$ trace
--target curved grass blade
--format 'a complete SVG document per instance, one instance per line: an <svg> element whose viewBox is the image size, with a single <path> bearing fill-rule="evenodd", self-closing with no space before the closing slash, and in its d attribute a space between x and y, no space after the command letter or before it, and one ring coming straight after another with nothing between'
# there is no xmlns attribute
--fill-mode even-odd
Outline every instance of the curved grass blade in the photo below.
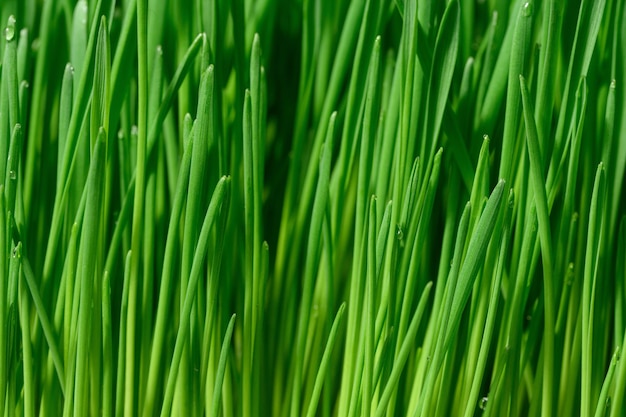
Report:
<svg viewBox="0 0 626 417"><path fill-rule="evenodd" d="M167 333L167 322L170 316L171 301L173 294L174 263L177 255L178 245L178 231L185 201L187 196L191 162L193 150L193 134L189 134L185 146L177 181L176 193L174 197L167 233L161 281L156 314L155 326L150 357L150 365L148 374L146 395L143 406L143 415L147 417L153 415L158 387L161 382L160 377L162 363L161 359L165 343L165 337Z"/></svg>
<svg viewBox="0 0 626 417"><path fill-rule="evenodd" d="M314 417L316 414L319 397L324 383L327 370L331 360L332 351L336 341L337 332L345 310L345 303L342 303L336 315L331 328L318 371L316 376L313 390L306 414L306 417Z"/></svg>
<svg viewBox="0 0 626 417"><path fill-rule="evenodd" d="M225 372L226 370L226 363L230 351L229 346L231 342L236 316L234 313L230 320L223 340L216 375L216 381L214 386L213 399L213 403L210 416L214 417L218 417L219 415L221 404L221 396Z"/></svg>
<svg viewBox="0 0 626 417"><path fill-rule="evenodd" d="M126 361L125 352L127 328L128 295L130 278L130 265L131 255L129 251L125 257L124 270L124 275L122 291L122 295L120 309L120 321L118 343L117 372L116 379L115 408L115 415L119 416L123 415L123 410L125 402L125 388L124 384Z"/></svg>
<svg viewBox="0 0 626 417"><path fill-rule="evenodd" d="M106 17L102 16L99 27L96 44L94 73L90 124L91 132L90 136L91 150L93 152L99 129L102 128L107 132L109 131L110 93L110 63L109 40ZM106 139L105 143L109 142Z"/></svg>
<svg viewBox="0 0 626 417"><path fill-rule="evenodd" d="M533 186L535 203L536 204L544 274L543 278L544 290L544 337L543 376L544 380L542 386L542 413L543 417L553 415L553 403L552 405L554 378L554 356L555 352L554 341L555 313L555 300L553 274L553 253L548 202L543 173L543 166L538 134L534 118L534 110L530 98L530 94L524 77L520 75L519 77L523 106L523 110L526 127L527 146L531 167L531 178Z"/></svg>
<svg viewBox="0 0 626 417"><path fill-rule="evenodd" d="M228 205L230 189L230 177L222 177L217 184L206 213L198 241L190 274L190 278L185 296L174 352L166 385L163 405L161 409L161 416L165 416L170 414L179 367L184 347L188 340L190 327L192 318L191 313L198 287L198 282L205 258L207 254L207 250L209 234L216 219L219 214L218 210L222 212L221 215L225 215L228 211L223 209Z"/></svg>
<svg viewBox="0 0 626 417"><path fill-rule="evenodd" d="M594 359L594 325L595 319L594 315L595 307L596 287L598 276L598 262L600 254L602 229L605 215L605 173L604 166L601 162L597 168L593 188L589 218L588 230L585 254L584 275L582 301L582 346L581 377L583 381L590 381L581 387L581 415L589 415L592 411L592 375Z"/></svg>
<svg viewBox="0 0 626 417"><path fill-rule="evenodd" d="M18 114L18 91L17 68L17 37L15 33L15 29L16 23L15 18L11 15L8 20L7 26L5 30L5 39L6 39L3 62L0 74L0 173L4 173L6 169L6 160L8 155L10 139L9 135L13 130L19 119Z"/></svg>
<svg viewBox="0 0 626 417"><path fill-rule="evenodd" d="M79 265L80 295L78 321L78 335L76 365L76 375L77 381L75 385L74 402L74 415L81 415L87 413L89 409L89 379L88 362L94 348L89 343L93 318L92 313L93 295L93 279L101 274L98 272L102 266L98 261L99 256L101 216L102 202L104 198L105 140L106 133L101 128L94 149L93 159L90 167L88 181L86 185L88 195L80 244Z"/></svg>
<svg viewBox="0 0 626 417"><path fill-rule="evenodd" d="M35 383L33 349L31 339L31 329L29 317L30 307L27 291L22 280L19 280L19 313L22 341L22 349L23 371L24 385L23 412L25 417L35 417ZM18 261L13 261L11 268L13 274L19 275L20 266ZM20 258L21 247L19 243L16 247L16 259Z"/></svg>
<svg viewBox="0 0 626 417"><path fill-rule="evenodd" d="M9 378L8 377L9 359L11 355L9 353L10 347L8 333L8 321L9 312L7 299L9 282L8 279L1 279L0 282L0 414L4 416L5 410L5 400ZM0 275L7 276L9 270L8 259L8 250L11 245L11 239L7 237L5 199L3 198L4 192L4 184L0 184Z"/></svg>
<svg viewBox="0 0 626 417"><path fill-rule="evenodd" d="M109 274L105 271L102 283L102 350L103 354L102 395L102 415L106 417L113 416L113 376L114 372L113 365L113 337L111 307L110 280Z"/></svg>
<svg viewBox="0 0 626 417"><path fill-rule="evenodd" d="M302 404L300 400L306 343L306 336L309 326L315 278L318 270L320 254L320 239L329 193L331 162L335 121L336 113L333 113L330 119L325 143L320 161L319 176L316 194L313 204L313 211L307 245L308 251L305 268L301 303L299 311L294 366L294 378L292 387L291 410L291 415L300 415Z"/></svg>
<svg viewBox="0 0 626 417"><path fill-rule="evenodd" d="M143 218L144 213L147 160L146 154L148 121L147 120L148 107L147 28L147 18L148 0L137 0L137 44L138 74L137 109L138 113L137 134L136 183L134 197L131 233L131 277L129 292L129 302L126 339L125 394L124 414L133 416L137 411L136 397L134 393L136 389L136 366L135 362L136 350L136 343L137 307L140 303L138 292L141 269L142 240L144 223Z"/></svg>
<svg viewBox="0 0 626 417"><path fill-rule="evenodd" d="M375 417L382 417L386 415L387 406L392 396L396 392L398 383L403 370L414 343L423 313L425 309L432 286L432 281L426 284L419 301L418 306L414 314L395 361L388 380L383 390L375 412Z"/></svg>
<svg viewBox="0 0 626 417"><path fill-rule="evenodd" d="M460 19L460 7L458 1L451 1L446 8L438 31L428 83L427 108L427 114L425 120L424 134L422 142L423 145L421 155L424 160L429 161L431 155L434 155L438 142L439 133L444 115L455 67L459 45ZM430 142L430 149L426 150L426 146Z"/></svg>
<svg viewBox="0 0 626 417"><path fill-rule="evenodd" d="M363 376L362 407L362 414L365 416L371 416L371 412L373 392L375 353L376 348L375 343L376 299L376 221L377 217L376 208L376 197L372 196L370 200L367 233L366 276L366 288L365 292L366 298L364 305L365 327L364 335L365 337L365 352Z"/></svg>
<svg viewBox="0 0 626 417"><path fill-rule="evenodd" d="M489 242L491 240L500 210L505 185L505 181L500 180L491 194L475 229L471 236L468 248L462 265L459 274L458 284L455 290L450 312L450 317L446 333L444 347L446 351L460 322L461 316L470 293L477 274L484 260ZM435 366L435 360L431 366Z"/></svg>
<svg viewBox="0 0 626 417"><path fill-rule="evenodd" d="M42 326L47 343L51 354L62 391L65 391L65 382L63 362L56 340L55 331L44 306L45 306L36 283L36 279L30 268L23 267L23 275L34 302L36 311ZM24 262L25 258L22 258L22 262Z"/></svg>
<svg viewBox="0 0 626 417"><path fill-rule="evenodd" d="M504 274L505 257L507 256L509 234L505 231L503 234L501 243L497 269L495 273L495 278L493 282L490 295L488 311L483 334L483 338L480 346L480 350L475 372L472 380L464 415L466 417L470 417L474 414L475 406L478 400L479 392L487 364L491 341L497 316L499 295L500 295L502 278Z"/></svg>
<svg viewBox="0 0 626 417"><path fill-rule="evenodd" d="M525 69L528 61L532 31L533 11L534 6L532 2L525 2L519 9L512 42L506 102L506 108L504 120L504 127L502 149L502 155L498 177L507 181L512 184L515 162L519 160L516 156L515 148L517 147L515 143L519 127L521 114L520 107L521 104L519 84L519 75L525 73Z"/></svg>
<svg viewBox="0 0 626 417"><path fill-rule="evenodd" d="M565 142L567 138L574 109L575 101L568 98L574 96L577 86L577 80L587 75L595 47L599 29L603 17L606 0L582 0L580 5L574 41L572 48L562 100L563 105L560 110L557 125L551 166L555 165L556 160L562 153Z"/></svg>
<svg viewBox="0 0 626 417"><path fill-rule="evenodd" d="M594 417L604 417L607 413L607 409L610 404L609 393L619 358L620 347L617 347L612 357L607 374L603 383L599 398L598 397L597 405L595 410Z"/></svg>

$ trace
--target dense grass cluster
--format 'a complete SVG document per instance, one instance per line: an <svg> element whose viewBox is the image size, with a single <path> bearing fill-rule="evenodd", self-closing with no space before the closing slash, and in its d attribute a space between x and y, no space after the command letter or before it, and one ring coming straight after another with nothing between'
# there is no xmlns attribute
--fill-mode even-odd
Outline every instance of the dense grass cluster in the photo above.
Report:
<svg viewBox="0 0 626 417"><path fill-rule="evenodd" d="M620 359L626 339L626 105L626 2L622 0L194 0L1 0L0 55L0 416L223 416L227 417L486 416L626 416L626 360Z"/></svg>

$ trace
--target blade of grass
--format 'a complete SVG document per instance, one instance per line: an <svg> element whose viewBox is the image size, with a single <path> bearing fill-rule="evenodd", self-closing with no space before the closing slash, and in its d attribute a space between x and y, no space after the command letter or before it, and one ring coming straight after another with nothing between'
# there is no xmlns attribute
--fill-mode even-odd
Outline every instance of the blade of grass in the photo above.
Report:
<svg viewBox="0 0 626 417"><path fill-rule="evenodd" d="M195 137L192 144L193 148L191 160L183 236L183 240L181 256L180 305L182 307L187 289L188 279L192 265L194 253L200 228L201 213L204 208L204 195L193 191L204 189L210 172L208 168L209 152L213 147L215 140L214 105L214 67L210 65L203 72L200 83L197 116L193 130ZM181 371L177 385L177 392L179 396L183 414L190 414L191 410L184 407L191 407L192 391L190 384L189 370L190 366L189 359L191 344L183 350L181 366Z"/></svg>
<svg viewBox="0 0 626 417"><path fill-rule="evenodd" d="M557 123L552 160L550 166L555 167L556 160L562 153L564 141L566 140L572 115L574 102L568 98L575 94L577 80L587 75L595 46L600 24L603 17L606 1L602 0L594 1L582 0L580 5L575 35L569 62L562 101L564 105L560 109ZM548 184L552 183L551 178L554 173L548 172Z"/></svg>
<svg viewBox="0 0 626 417"><path fill-rule="evenodd" d="M604 381L602 387L595 411L594 416L599 417L606 416L610 407L609 392L613 379L618 361L619 361L619 346L615 351L613 355Z"/></svg>
<svg viewBox="0 0 626 417"><path fill-rule="evenodd" d="M511 49L510 65L508 77L506 105L502 149L502 153L498 177L507 181L513 185L514 162L519 160L515 151L515 142L519 126L521 113L520 108L521 102L519 84L519 75L526 73L525 69L528 64L528 59L530 48L530 38L532 33L533 13L534 6L532 2L525 2L519 9L515 26Z"/></svg>
<svg viewBox="0 0 626 417"><path fill-rule="evenodd" d="M9 351L11 347L9 343L8 331L9 317L9 306L7 301L9 281L7 278L0 280L0 414L4 415L6 403L5 401L9 377ZM11 239L7 236L5 199L4 198L4 184L0 184L0 275L7 276L9 269L9 263L8 248L10 248Z"/></svg>
<svg viewBox="0 0 626 417"><path fill-rule="evenodd" d="M125 399L124 414L129 415L135 414L138 406L135 401L136 381L136 369L135 360L136 344L137 306L140 302L138 295L141 262L142 246L141 238L143 234L143 216L145 200L146 166L147 122L148 87L147 50L147 18L148 0L137 0L137 35L138 67L138 119L137 128L138 132L136 174L136 183L134 197L131 238L131 278L129 290L129 299L127 317L127 322L125 378Z"/></svg>
<svg viewBox="0 0 626 417"><path fill-rule="evenodd" d="M309 325L315 277L316 277L319 264L320 252L320 240L326 205L329 197L329 188L335 119L337 114L333 113L330 119L325 143L320 161L319 177L307 245L308 254L306 261L302 293L302 301L299 309L295 356L293 364L294 368L294 378L292 387L290 411L293 416L301 414L301 399L302 373L306 342L305 338Z"/></svg>
<svg viewBox="0 0 626 417"><path fill-rule="evenodd" d="M150 368L148 373L146 394L143 407L143 415L147 417L153 415L157 393L159 387L162 362L158 359L163 355L166 333L168 329L166 324L170 317L171 300L173 295L174 261L177 255L179 221L181 217L188 190L188 185L193 148L193 142L195 138L190 133L185 141L185 145L177 180L177 185L168 226L163 265L156 315L155 326L150 357Z"/></svg>
<svg viewBox="0 0 626 417"><path fill-rule="evenodd" d="M25 417L35 417L35 385L33 349L31 342L31 336L29 315L30 311L30 301L23 280L19 280L19 314L22 339L22 352L23 368L24 388L23 411ZM21 254L21 246L19 242L15 249L15 257L16 261L11 262L11 273L18 277L20 269L19 260Z"/></svg>
<svg viewBox="0 0 626 417"><path fill-rule="evenodd" d="M553 113L552 109L554 101L555 91L555 82L557 74L554 68L552 56L557 53L559 46L559 35L562 29L563 11L563 4L556 0L543 1L543 16L546 21L542 26L542 34L538 73L537 80L537 93L535 101L535 118L537 126L538 140L541 154L544 155L542 169L545 173L546 162L550 160L544 156L549 154L551 147L548 139L550 136Z"/></svg>
<svg viewBox="0 0 626 417"><path fill-rule="evenodd" d="M366 281L366 299L364 304L365 328L365 353L363 377L364 381L362 395L362 415L367 416L371 416L373 389L375 388L374 377L375 344L376 298L376 221L377 217L376 208L376 197L372 195L370 202L368 220L367 250Z"/></svg>
<svg viewBox="0 0 626 417"><path fill-rule="evenodd" d="M8 146L10 142L9 136L13 130L19 119L18 112L18 91L17 68L17 48L16 23L14 16L10 15L5 30L5 41L6 39L0 83L0 173L5 172L6 168L6 159L9 150Z"/></svg>
<svg viewBox="0 0 626 417"><path fill-rule="evenodd" d="M207 254L207 248L209 233L219 213L228 203L229 198L230 181L230 177L222 177L218 183L209 204L200 234L193 261L189 283L185 296L185 300L181 314L181 320L177 334L175 347L169 374L167 381L163 404L161 411L162 416L169 415L174 394L175 385L183 349L187 341L191 318L191 310L193 306L197 288L197 284L205 257ZM224 210L220 215L225 215L228 210Z"/></svg>
<svg viewBox="0 0 626 417"><path fill-rule="evenodd" d="M430 291L432 287L432 281L426 284L419 301L418 306L413 316L405 337L394 364L387 383L383 390L377 406L375 416L382 417L385 415L389 401L396 390L400 377L412 348L415 340L422 316L424 312Z"/></svg>
<svg viewBox="0 0 626 417"><path fill-rule="evenodd" d="M74 415L86 414L89 409L89 378L88 363L90 356L96 348L90 345L90 330L93 318L92 312L93 296L93 279L99 275L100 266L97 261L99 249L99 239L102 204L104 192L105 145L104 141L106 133L101 129L98 134L95 146L87 184L88 194L82 233L80 242L79 267L80 293L78 321L78 334L76 364L76 375L77 381L75 385L74 401Z"/></svg>
<svg viewBox="0 0 626 417"><path fill-rule="evenodd" d="M593 400L592 393L592 371L594 360L594 343L593 339L595 335L594 323L595 293L598 275L598 258L600 254L600 243L605 210L605 176L604 165L600 163L596 171L590 208L588 230L588 238L585 251L584 276L582 310L582 351L581 374L582 380L591 382L581 386L581 416L591 416Z"/></svg>
<svg viewBox="0 0 626 417"><path fill-rule="evenodd" d="M503 233L501 245L499 253L497 269L490 293L489 306L482 341L480 347L480 351L472 381L470 391L465 408L464 416L467 417L474 415L475 405L478 401L479 393L481 387L481 383L487 364L491 341L495 325L498 309L498 302L500 295L502 279L504 272L505 257L507 256L509 234L506 229ZM509 228L505 221L505 228Z"/></svg>
<svg viewBox="0 0 626 417"><path fill-rule="evenodd" d="M435 380L461 320L461 316L472 289L473 283L485 257L488 245L493 233L499 213L505 184L504 180L500 180L491 194L473 234L472 234L465 258L459 273L458 283L455 289L449 315L448 324L445 330L445 336L442 348L436 350L429 369L424 387L420 395L420 399L413 416L420 416L424 407L428 407L427 402L429 402L434 388Z"/></svg>
<svg viewBox="0 0 626 417"><path fill-rule="evenodd" d="M102 349L103 355L102 394L102 416L113 416L113 375L114 371L113 366L113 348L112 344L113 340L111 308L110 281L109 274L105 271L102 283Z"/></svg>
<svg viewBox="0 0 626 417"><path fill-rule="evenodd" d="M542 386L542 413L544 417L553 415L554 407L552 403L554 379L554 329L555 325L554 296L552 235L550 225L550 217L543 173L543 166L538 134L534 119L534 110L530 101L529 92L525 79L520 75L519 77L526 129L527 145L531 167L531 174L538 220L542 256L544 293L545 320L544 327L544 351L543 362L544 380Z"/></svg>
<svg viewBox="0 0 626 417"><path fill-rule="evenodd" d="M129 251L125 257L124 270L124 274L122 292L120 303L120 322L118 336L118 348L117 365L115 403L115 415L122 415L125 402L125 387L124 380L125 376L126 360L125 352L127 331L128 309L128 294L130 283L130 275L131 255Z"/></svg>
<svg viewBox="0 0 626 417"><path fill-rule="evenodd" d="M223 341L220 354L219 362L216 374L216 381L212 398L213 400L210 416L215 417L219 416L221 404L221 396L225 371L226 371L226 362L228 358L230 350L229 347L233 333L236 315L233 314L229 322Z"/></svg>
<svg viewBox="0 0 626 417"><path fill-rule="evenodd" d="M439 134L454 73L454 69L459 46L460 26L460 6L458 1L451 1L446 8L438 32L432 60L428 84L427 107L422 144L422 149L420 155L424 160L429 161L437 146ZM425 148L430 142L430 149Z"/></svg>
<svg viewBox="0 0 626 417"><path fill-rule="evenodd" d="M315 378L315 383L309 404L307 410L306 417L314 417L316 414L319 398L324 382L326 373L329 365L332 352L336 342L337 332L345 310L345 303L342 303L336 315L331 328L318 371Z"/></svg>

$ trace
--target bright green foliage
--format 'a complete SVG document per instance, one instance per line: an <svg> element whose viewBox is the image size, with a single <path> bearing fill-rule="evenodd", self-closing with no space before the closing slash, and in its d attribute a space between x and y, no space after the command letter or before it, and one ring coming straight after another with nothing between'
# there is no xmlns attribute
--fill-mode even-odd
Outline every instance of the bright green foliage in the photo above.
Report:
<svg viewBox="0 0 626 417"><path fill-rule="evenodd" d="M447 0L56 0L2 0L0 50L0 416L131 416L292 417L595 416L626 417L626 114L626 0Z"/></svg>

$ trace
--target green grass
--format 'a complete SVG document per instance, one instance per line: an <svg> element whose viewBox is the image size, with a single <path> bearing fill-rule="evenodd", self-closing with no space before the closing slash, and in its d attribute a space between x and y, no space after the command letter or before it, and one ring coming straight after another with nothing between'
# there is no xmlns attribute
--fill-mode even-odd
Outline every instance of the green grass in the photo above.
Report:
<svg viewBox="0 0 626 417"><path fill-rule="evenodd" d="M2 0L0 22L6 28L0 46L0 416L222 416L226 417L541 416L626 417L626 184L626 64L626 3L622 0L471 1L397 0L183 0Z"/></svg>

